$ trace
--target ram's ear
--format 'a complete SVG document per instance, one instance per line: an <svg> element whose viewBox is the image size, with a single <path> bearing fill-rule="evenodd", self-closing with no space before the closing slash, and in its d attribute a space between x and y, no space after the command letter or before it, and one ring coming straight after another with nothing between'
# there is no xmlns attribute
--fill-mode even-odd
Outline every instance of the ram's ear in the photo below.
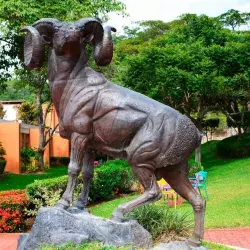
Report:
<svg viewBox="0 0 250 250"><path fill-rule="evenodd" d="M43 63L44 59L45 50L44 46L44 42L38 31L33 27L31 26L27 26L21 29L21 31L27 32L27 34L25 38L24 47L24 61L26 66L31 69L36 69L41 67Z"/></svg>
<svg viewBox="0 0 250 250"><path fill-rule="evenodd" d="M93 41L94 35L93 34L89 34L84 37L84 41L88 43L91 43L92 39Z"/></svg>

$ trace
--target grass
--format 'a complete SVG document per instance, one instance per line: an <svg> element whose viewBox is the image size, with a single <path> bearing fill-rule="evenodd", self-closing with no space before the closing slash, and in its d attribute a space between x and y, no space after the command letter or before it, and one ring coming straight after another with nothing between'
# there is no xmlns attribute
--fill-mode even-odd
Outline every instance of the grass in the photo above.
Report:
<svg viewBox="0 0 250 250"><path fill-rule="evenodd" d="M207 202L206 220L205 227L208 228L241 227L250 226L250 201L249 197L250 193L250 158L234 159L221 159L216 156L216 145L219 141L212 141L202 145L202 164L208 173L208 177L207 188L210 199ZM189 204L185 203L177 208L183 211L191 211L192 209Z"/></svg>
<svg viewBox="0 0 250 250"><path fill-rule="evenodd" d="M69 243L63 246L45 246L40 249L42 250L129 250L133 249L135 250L138 248L124 247L106 246L103 245L103 243L97 242L92 242L90 243L83 243L83 244L79 246L71 243ZM207 242L203 242L203 246L207 247L214 250L232 250L232 248L228 248L228 247L213 243Z"/></svg>
<svg viewBox="0 0 250 250"><path fill-rule="evenodd" d="M39 174L14 174L6 173L0 180L0 191L10 190L25 189L25 187L29 184L34 182L34 180L38 180L56 177L64 175L68 174L67 173L67 167L65 166L52 166L50 169L43 173Z"/></svg>

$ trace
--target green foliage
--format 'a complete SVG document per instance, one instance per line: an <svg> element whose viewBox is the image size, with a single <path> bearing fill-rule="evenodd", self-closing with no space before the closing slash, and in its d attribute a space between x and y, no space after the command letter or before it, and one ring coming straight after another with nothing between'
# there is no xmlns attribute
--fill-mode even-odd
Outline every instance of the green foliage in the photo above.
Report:
<svg viewBox="0 0 250 250"><path fill-rule="evenodd" d="M228 26L232 28L233 31L237 26L239 27L242 25L246 25L250 20L250 11L249 13L245 12L246 13L240 13L240 11L232 9L230 9L225 13L221 14L218 18L223 22L225 26Z"/></svg>
<svg viewBox="0 0 250 250"><path fill-rule="evenodd" d="M0 142L0 158L3 158L4 155L6 155L6 152L2 144L2 142Z"/></svg>
<svg viewBox="0 0 250 250"><path fill-rule="evenodd" d="M244 134L243 134L239 140L239 137L237 136L233 136L225 139L217 143L217 152L219 156L226 158L239 158L250 157L250 134L248 133Z"/></svg>
<svg viewBox="0 0 250 250"><path fill-rule="evenodd" d="M40 249L42 250L129 250L132 248L130 247L118 247L106 245L102 244L104 243L98 242L92 242L88 243L84 243L79 246L72 243L69 243L65 245L61 246L45 246Z"/></svg>
<svg viewBox="0 0 250 250"><path fill-rule="evenodd" d="M37 120L38 112L37 105L33 103L25 101L20 105L20 107L18 109L17 116L18 120L22 120L23 123L34 125L37 125Z"/></svg>
<svg viewBox="0 0 250 250"><path fill-rule="evenodd" d="M27 148L21 148L20 154L21 158L21 168L22 172L32 173L36 172L40 170L38 164L38 154L36 149L29 147L25 147Z"/></svg>
<svg viewBox="0 0 250 250"><path fill-rule="evenodd" d="M114 198L116 194L123 193L128 193L134 181L133 173L130 166L127 161L121 160L114 160L106 162L102 165L95 168L94 177L90 189L90 194L89 194L91 202L94 203L104 200L108 200Z"/></svg>
<svg viewBox="0 0 250 250"><path fill-rule="evenodd" d="M129 193L134 180L131 168L126 161L120 160L114 160L106 163L100 166L95 168L95 171L92 183L91 184L89 198L89 204L94 203L114 198L116 194L123 193ZM67 176L60 176L62 177L43 180L38 180L31 184L27 185L26 190L27 190L27 194L30 200L35 206L33 213L35 214L41 205L47 206L51 206L55 204L59 199L65 189L66 189L68 178ZM78 184L75 191L75 198L78 196L82 188L82 182L80 176L78 179ZM55 191L57 195L54 196Z"/></svg>
<svg viewBox="0 0 250 250"><path fill-rule="evenodd" d="M216 18L211 18L205 15L185 14L179 19L169 23L161 24L156 23L155 28L155 38L152 34L152 24L145 26L141 22L134 30L128 30L128 37L118 42L116 46L116 53L115 58L116 68L113 79L122 85L144 94L158 101L168 105L191 117L199 129L202 129L201 123L208 112L216 110L226 113L234 113L231 109L232 96L240 93L247 97L250 80L250 36L248 32L234 32L224 28L222 23ZM242 100L237 104L247 108L247 98L243 101Z"/></svg>
<svg viewBox="0 0 250 250"><path fill-rule="evenodd" d="M0 176L4 173L7 161L3 158L0 158Z"/></svg>
<svg viewBox="0 0 250 250"><path fill-rule="evenodd" d="M20 88L19 84L16 84L15 80L10 81L6 82L6 86L7 84L5 91L1 92L0 95L0 100L6 101L13 100L23 100L31 102L34 102L35 100L35 96L31 89L27 86L21 86Z"/></svg>
<svg viewBox="0 0 250 250"><path fill-rule="evenodd" d="M200 162L195 162L195 160L191 159L190 158L188 162L189 168L189 177L193 178L195 177L195 173L199 172L200 171L204 170L204 168L201 164Z"/></svg>
<svg viewBox="0 0 250 250"><path fill-rule="evenodd" d="M0 119L3 119L5 115L6 111L4 111L4 108L2 103L0 101Z"/></svg>
<svg viewBox="0 0 250 250"><path fill-rule="evenodd" d="M250 126L250 112L248 111L244 112L241 112L233 114L230 114L230 118L227 118L227 123L228 127L232 127L236 128L240 127L241 128L245 128L245 129ZM231 118L233 119L230 119Z"/></svg>
<svg viewBox="0 0 250 250"><path fill-rule="evenodd" d="M80 0L72 0L52 1L48 2L35 0L36 1L28 0L20 1L11 0L7 2L2 0L0 2L0 20L1 40L5 42L1 42L1 54L5 56L0 56L0 64L1 72L0 79L1 87L6 87L5 80L11 77L11 73L7 70L11 67L15 67L19 66L19 62L18 58L22 58L23 46L23 37L20 36L20 28L26 25L30 25L39 19L46 17L53 17L63 21L75 21L83 17L98 17L103 18L108 13L115 11L124 13L125 5L119 1L109 0L87 0L83 2ZM68 6L71 6L70 12Z"/></svg>
<svg viewBox="0 0 250 250"><path fill-rule="evenodd" d="M68 157L56 157L52 156L54 157L50 157L50 163L51 165L62 166L68 166L70 161L70 158Z"/></svg>
<svg viewBox="0 0 250 250"><path fill-rule="evenodd" d="M1 142L0 143L0 174L1 176L4 172L6 164L7 163L4 157L6 154L6 152Z"/></svg>
<svg viewBox="0 0 250 250"><path fill-rule="evenodd" d="M188 235L188 232L192 224L187 219L188 214L184 214L180 215L177 211L166 207L166 204L148 204L148 205L140 207L134 210L129 216L129 218L133 218L137 220L145 229L149 231L153 238L154 239L159 238L162 234L166 234L174 232L178 235L184 236Z"/></svg>
<svg viewBox="0 0 250 250"><path fill-rule="evenodd" d="M211 129L214 129L219 127L219 122L221 121L217 118L210 118L212 119L208 119L204 120L203 126Z"/></svg>

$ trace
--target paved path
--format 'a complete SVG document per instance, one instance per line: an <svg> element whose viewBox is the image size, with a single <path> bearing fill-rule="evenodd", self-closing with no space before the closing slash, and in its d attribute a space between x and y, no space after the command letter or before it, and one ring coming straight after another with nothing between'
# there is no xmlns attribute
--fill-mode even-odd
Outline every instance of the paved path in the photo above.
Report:
<svg viewBox="0 0 250 250"><path fill-rule="evenodd" d="M19 233L0 233L0 250L16 250L17 246L17 241L20 235Z"/></svg>
<svg viewBox="0 0 250 250"><path fill-rule="evenodd" d="M225 229L211 229L205 230L205 233L204 240L222 244L224 245L233 246L245 249L250 249L250 228L233 228L229 229L223 228Z"/></svg>
<svg viewBox="0 0 250 250"><path fill-rule="evenodd" d="M230 246L235 247L235 249L250 249L250 228L237 228L227 229L223 228L225 229L209 229L205 231L205 235L204 240ZM17 241L20 235L21 234L15 233L8 234L2 233L0 233L0 250L16 250L17 246Z"/></svg>

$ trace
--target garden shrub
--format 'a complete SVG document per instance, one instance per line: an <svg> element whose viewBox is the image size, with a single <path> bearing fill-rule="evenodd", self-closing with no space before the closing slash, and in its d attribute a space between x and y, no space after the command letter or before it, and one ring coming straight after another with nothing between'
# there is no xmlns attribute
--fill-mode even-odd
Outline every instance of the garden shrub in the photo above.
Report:
<svg viewBox="0 0 250 250"><path fill-rule="evenodd" d="M166 204L155 203L146 205L135 209L132 213L128 215L128 218L136 219L138 222L140 224L151 234L153 239L155 240L166 234L174 233L180 236L187 236L189 231L192 224L188 218L189 214L187 213L180 215L177 211L166 206Z"/></svg>
<svg viewBox="0 0 250 250"><path fill-rule="evenodd" d="M2 175L4 173L7 161L3 158L0 158L0 175Z"/></svg>
<svg viewBox="0 0 250 250"><path fill-rule="evenodd" d="M95 168L94 177L90 189L90 193L89 195L91 203L95 203L104 200L109 200L113 198L120 193L129 193L132 185L134 181L134 177L130 166L127 161L121 160L113 160L107 162L100 166Z"/></svg>
<svg viewBox="0 0 250 250"><path fill-rule="evenodd" d="M94 177L91 184L89 198L89 204L111 199L116 195L120 193L128 193L134 181L134 179L131 168L127 162L123 160L113 160L95 168ZM62 177L48 179L44 180L36 180L34 183L30 184L26 187L26 191L30 201L33 205L33 211L27 212L30 214L36 214L38 210L41 206L53 206L59 199L63 193L66 188L67 184L68 178L67 176L60 176ZM75 191L75 199L79 194L82 188L82 180L81 176L79 176L77 185Z"/></svg>
<svg viewBox="0 0 250 250"><path fill-rule="evenodd" d="M50 164L52 165L61 166L65 166L69 165L70 159L69 157L50 157Z"/></svg>
<svg viewBox="0 0 250 250"><path fill-rule="evenodd" d="M3 146L2 145L1 141L0 144L0 174L1 176L4 172L6 164L7 163L4 157L5 154L6 156L6 152Z"/></svg>
<svg viewBox="0 0 250 250"><path fill-rule="evenodd" d="M26 195L25 190L10 190L12 191L8 191L0 192L0 233L7 232L22 232L26 230L27 229L26 220L26 215L25 210L28 205L28 200Z"/></svg>
<svg viewBox="0 0 250 250"><path fill-rule="evenodd" d="M22 172L33 173L39 171L38 162L38 154L36 149L34 148L28 147L24 147L26 148L22 148L20 153L21 157L21 170Z"/></svg>
<svg viewBox="0 0 250 250"><path fill-rule="evenodd" d="M191 159L190 158L188 162L189 168L189 177L192 178L196 177L195 174L196 173L200 171L204 170L204 168L201 164L200 162L196 162L195 160Z"/></svg>
<svg viewBox="0 0 250 250"><path fill-rule="evenodd" d="M234 136L230 137L218 142L217 145L217 153L220 157L229 158L237 158L250 157L250 133L246 133L241 136L241 138L237 137L239 136Z"/></svg>

